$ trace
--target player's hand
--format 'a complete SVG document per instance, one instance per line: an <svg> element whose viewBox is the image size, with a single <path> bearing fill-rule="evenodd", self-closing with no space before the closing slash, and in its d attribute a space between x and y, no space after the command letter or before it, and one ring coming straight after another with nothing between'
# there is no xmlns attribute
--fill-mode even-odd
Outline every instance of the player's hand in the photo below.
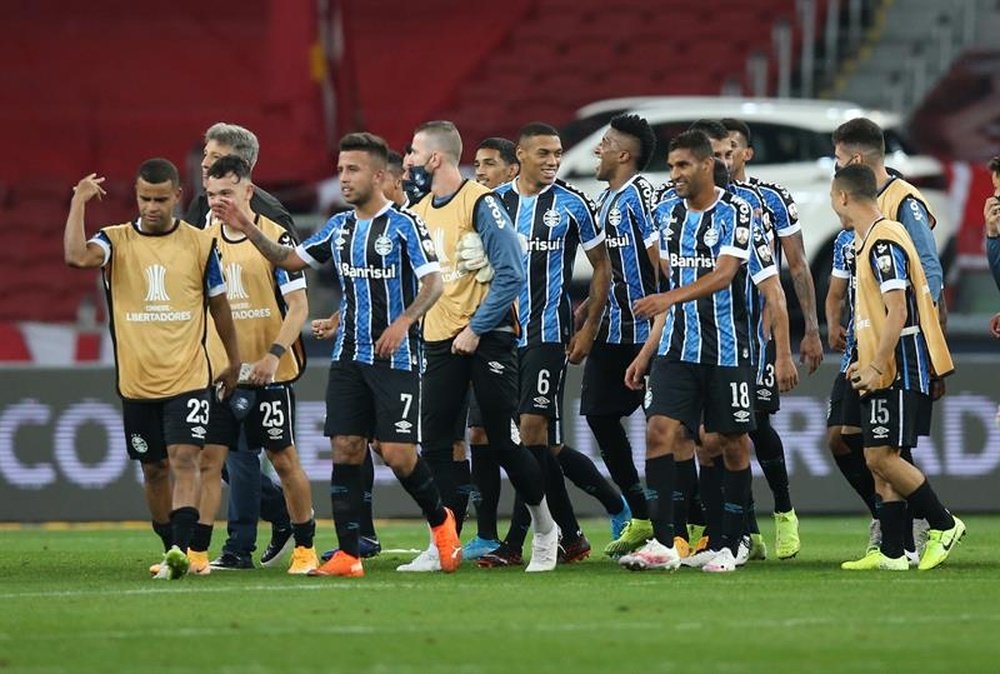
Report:
<svg viewBox="0 0 1000 674"><path fill-rule="evenodd" d="M85 203L96 196L100 201L106 193L102 185L106 179L105 177L98 177L96 173L92 173L80 180L77 185L73 187L74 194L73 198Z"/></svg>
<svg viewBox="0 0 1000 674"><path fill-rule="evenodd" d="M794 362L790 355L783 357L777 357L775 365L775 375L780 393L785 393L795 388L799 382L799 376Z"/></svg>
<svg viewBox="0 0 1000 674"><path fill-rule="evenodd" d="M220 197L217 202L217 206L212 209L215 216L223 221L228 226L232 229L244 233L252 226L252 222L238 206L235 201L227 197Z"/></svg>
<svg viewBox="0 0 1000 674"><path fill-rule="evenodd" d="M858 362L854 362L848 368L847 375L852 388L859 391L869 391L874 390L881 375L870 365L860 369Z"/></svg>
<svg viewBox="0 0 1000 674"><path fill-rule="evenodd" d="M806 334L803 338L800 345L800 363L805 364L808 368L808 373L811 374L817 370L823 359L823 348L821 340L817 332L812 334Z"/></svg>
<svg viewBox="0 0 1000 674"><path fill-rule="evenodd" d="M839 323L828 327L828 343L831 349L838 352L842 352L846 347L846 329Z"/></svg>
<svg viewBox="0 0 1000 674"><path fill-rule="evenodd" d="M316 319L311 322L311 332L313 337L317 339L324 340L333 338L339 327L339 312L329 318L323 319Z"/></svg>
<svg viewBox="0 0 1000 674"><path fill-rule="evenodd" d="M596 336L596 330L585 324L581 329L575 332L567 348L567 357L570 363L575 364L581 363L589 354L592 349L593 343Z"/></svg>
<svg viewBox="0 0 1000 674"><path fill-rule="evenodd" d="M648 368L650 357L642 351L639 353L628 367L626 371L624 380L626 385L629 389L638 391L644 389L645 378Z"/></svg>
<svg viewBox="0 0 1000 674"><path fill-rule="evenodd" d="M258 386L265 386L273 383L274 379L279 363L279 359L271 353L267 353L264 357L252 364L252 368L248 379L248 383Z"/></svg>
<svg viewBox="0 0 1000 674"><path fill-rule="evenodd" d="M986 236L995 237L1000 235L1000 198L994 196L990 196L985 200L983 213L986 232Z"/></svg>
<svg viewBox="0 0 1000 674"><path fill-rule="evenodd" d="M460 355L471 355L475 353L478 348L480 337L474 333L470 327L466 326L453 340L451 349L452 353Z"/></svg>
<svg viewBox="0 0 1000 674"><path fill-rule="evenodd" d="M990 320L990 329L991 333L995 338L1000 339L1000 313L998 313Z"/></svg>
<svg viewBox="0 0 1000 674"><path fill-rule="evenodd" d="M226 369L224 369L214 381L216 388L217 396L220 401L229 397L236 389L241 364L237 362L235 363L230 363Z"/></svg>
<svg viewBox="0 0 1000 674"><path fill-rule="evenodd" d="M633 305L634 314L641 318L651 318L657 315L665 313L671 308L672 302L667 293L656 293L645 297L636 301Z"/></svg>
<svg viewBox="0 0 1000 674"><path fill-rule="evenodd" d="M412 320L404 315L398 318L385 329L375 344L376 355L382 358L391 358L399 348L403 341L407 338L409 330L412 324Z"/></svg>

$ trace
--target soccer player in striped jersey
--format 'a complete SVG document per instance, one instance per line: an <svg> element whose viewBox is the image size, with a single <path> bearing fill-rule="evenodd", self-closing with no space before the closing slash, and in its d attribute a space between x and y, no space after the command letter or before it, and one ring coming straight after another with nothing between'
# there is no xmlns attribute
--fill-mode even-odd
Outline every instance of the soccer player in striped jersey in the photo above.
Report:
<svg viewBox="0 0 1000 674"><path fill-rule="evenodd" d="M414 214L394 208L381 192L388 152L384 140L367 133L352 133L341 138L338 165L342 194L353 210L333 216L322 229L294 249L274 242L234 207L223 212L227 223L244 232L265 257L277 266L294 272L331 261L342 289L339 330L333 351L327 391L326 435L330 436L333 455L331 501L339 547L337 554L309 575L357 577L365 575L360 557L359 522L364 502L361 470L370 437L378 441L382 457L423 511L438 547L443 572L455 572L462 558L453 512L444 507L431 471L415 450L420 438L420 381L421 341L416 323L441 295L443 284L434 244L424 223Z"/></svg>
<svg viewBox="0 0 1000 674"><path fill-rule="evenodd" d="M719 434L726 468L724 480L726 498L721 551L703 567L705 571L726 572L735 570L735 554L743 533L745 508L749 498L750 476L747 432L754 427L751 395L753 378L751 314L747 296L747 263L754 251L750 206L713 184L714 156L708 137L700 131L687 131L672 139L667 159L677 196L658 205L653 214L660 229L660 254L668 271L669 290L637 301L633 307L637 316L655 318L650 336L626 373L626 383L635 390L643 388L645 373L650 372L646 396L647 432L646 484L654 536L644 547L619 559L621 565L633 570L676 568L682 562L674 544L672 495L676 478L674 450L688 433L698 428L703 418L706 432Z"/></svg>
<svg viewBox="0 0 1000 674"><path fill-rule="evenodd" d="M579 528L566 491L558 457L562 446L560 421L566 362L581 363L593 346L610 287L610 266L602 230L598 229L591 201L575 188L556 178L563 151L559 133L548 124L530 123L520 130L516 153L521 169L516 179L496 189L513 222L525 252L523 259L527 282L520 293L519 308L521 333L519 343L520 386L520 434L524 443L544 465L548 502L562 530L561 559L567 563L588 556L591 547ZM582 327L574 333L568 287L577 246L581 244L594 269L589 292L592 302ZM520 553L526 531L523 509L517 508L504 546L479 560L483 566L502 566L505 559ZM587 456L571 450L574 460L589 462L592 474L603 480ZM617 510L623 507L619 497Z"/></svg>
<svg viewBox="0 0 1000 674"><path fill-rule="evenodd" d="M905 571L910 567L904 551L907 506L926 517L929 525L928 539L917 568L927 571L943 563L966 532L964 523L946 510L919 469L899 456L902 447L915 447L919 431L919 418L926 408L924 400L930 397L932 376L945 377L953 371L953 365L917 248L901 223L885 219L877 201L876 174L866 165L850 165L839 169L831 185L831 204L844 226L855 231L855 298L854 317L856 352L847 373L852 387L861 395L861 423L866 463L875 476L876 489L883 501L878 511L881 528L881 545L860 559L842 564L842 569Z"/></svg>
<svg viewBox="0 0 1000 674"><path fill-rule="evenodd" d="M200 493L198 462L209 421L212 369L205 350L206 305L221 337L228 363L216 378L221 397L228 397L235 388L240 366L239 346L226 293L227 289L214 239L203 231L173 217L181 192L177 168L165 159L149 159L138 168L135 186L139 217L132 222L104 227L88 241L85 237L85 208L90 199L104 197L103 179L92 173L75 186L64 234L64 259L73 268L102 269L111 320L109 324L114 342L118 393L122 400L124 430L130 459L140 462L146 499L155 531L163 542L164 561L150 569L158 579L175 579L187 574L190 563L186 553L197 522Z"/></svg>

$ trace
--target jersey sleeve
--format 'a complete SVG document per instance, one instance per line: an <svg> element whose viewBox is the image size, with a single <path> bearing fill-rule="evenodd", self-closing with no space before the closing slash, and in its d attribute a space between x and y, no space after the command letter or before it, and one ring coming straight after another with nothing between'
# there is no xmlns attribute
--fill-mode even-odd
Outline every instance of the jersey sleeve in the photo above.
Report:
<svg viewBox="0 0 1000 674"><path fill-rule="evenodd" d="M223 294L227 292L227 285L223 273L221 260L215 240L213 238L211 245L206 265L205 276L205 284L206 292L208 297L214 297Z"/></svg>
<svg viewBox="0 0 1000 674"><path fill-rule="evenodd" d="M605 233L598 225L593 206L588 200L582 197L575 198L569 208L573 219L576 224L581 245L585 251L590 250L605 240Z"/></svg>
<svg viewBox="0 0 1000 674"><path fill-rule="evenodd" d="M748 268L751 278L755 285L759 285L770 277L777 276L778 272L771 246L762 228L754 230L752 246L749 251Z"/></svg>
<svg viewBox="0 0 1000 674"><path fill-rule="evenodd" d="M302 290L306 288L306 278L302 270L296 271L289 271L275 266L274 275L276 284L283 296L298 290ZM295 247L296 243L294 236L286 230L279 236L278 241L281 245Z"/></svg>
<svg viewBox="0 0 1000 674"><path fill-rule="evenodd" d="M869 261L874 272L882 293L886 293L895 290L905 290L909 284L907 255L904 249L893 241L887 240L877 240L871 248Z"/></svg>
<svg viewBox="0 0 1000 674"><path fill-rule="evenodd" d="M484 194L477 202L473 212L473 225L483 242L484 250L495 272L488 293L471 318L469 325L475 334L481 335L497 327L507 314L518 296L525 279L520 243L509 215L495 194Z"/></svg>
<svg viewBox="0 0 1000 674"><path fill-rule="evenodd" d="M295 248L295 252L301 259L314 268L318 268L331 259L333 254L332 243L335 238L340 235L342 219L336 216L327 221L324 227L316 232Z"/></svg>
<svg viewBox="0 0 1000 674"><path fill-rule="evenodd" d="M849 279L850 275L845 256L846 246L853 246L853 238L847 230L843 230L838 235L835 241L833 249L833 260L831 274L832 277L842 279Z"/></svg>
<svg viewBox="0 0 1000 674"><path fill-rule="evenodd" d="M645 247L648 248L656 244L658 239L658 233L653 223L652 215L653 207L652 187L647 183L635 183L632 190L632 197L629 201L629 206Z"/></svg>
<svg viewBox="0 0 1000 674"><path fill-rule="evenodd" d="M720 239L722 243L719 254L732 256L742 260L748 260L750 256L750 247L754 226L752 209L748 203L741 199L733 199L722 212Z"/></svg>
<svg viewBox="0 0 1000 674"><path fill-rule="evenodd" d="M937 253L936 245L930 227L930 215L923 203L911 196L904 199L901 204L898 212L899 220L909 234L919 255L928 283L932 297L935 302L939 301L943 283L943 271Z"/></svg>
<svg viewBox="0 0 1000 674"><path fill-rule="evenodd" d="M415 214L410 211L398 218L400 235L405 244L411 267L418 278L440 271L440 266L432 238L428 229L423 221Z"/></svg>
<svg viewBox="0 0 1000 674"><path fill-rule="evenodd" d="M797 207L790 193L783 187L775 186L774 188L765 190L764 195L768 209L770 210L775 231L779 237L785 237L793 235L801 231L801 226L799 222Z"/></svg>
<svg viewBox="0 0 1000 674"><path fill-rule="evenodd" d="M100 230L88 240L87 245L93 244L98 246L103 252L103 259L100 267L105 267L111 259L112 249L112 243L111 239L105 230Z"/></svg>

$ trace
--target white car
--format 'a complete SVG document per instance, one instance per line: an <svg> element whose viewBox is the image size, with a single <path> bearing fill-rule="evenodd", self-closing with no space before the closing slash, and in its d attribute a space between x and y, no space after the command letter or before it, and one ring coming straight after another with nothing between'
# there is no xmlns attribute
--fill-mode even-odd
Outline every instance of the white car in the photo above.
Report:
<svg viewBox="0 0 1000 674"><path fill-rule="evenodd" d="M627 111L641 115L651 124L657 139L657 148L645 174L656 186L668 180L666 157L669 140L698 119L737 118L748 124L753 136L754 158L747 166L747 174L784 185L796 200L807 255L817 285L817 305L821 314L832 262L832 243L841 227L829 204L829 190L834 168L831 134L840 124L857 117L868 117L883 127L886 144L886 164L921 189L937 219L934 235L946 266L945 250L955 233L955 221L950 214L942 165L934 158L915 154L900 133L901 118L894 114L865 109L851 103L819 100L787 99L752 99L732 97L648 97L602 100L580 109L575 120L566 127L560 177L595 198L606 186L594 177L597 160L593 152L607 128L608 121L615 115ZM590 278L590 265L582 254L577 257L573 278L580 283Z"/></svg>

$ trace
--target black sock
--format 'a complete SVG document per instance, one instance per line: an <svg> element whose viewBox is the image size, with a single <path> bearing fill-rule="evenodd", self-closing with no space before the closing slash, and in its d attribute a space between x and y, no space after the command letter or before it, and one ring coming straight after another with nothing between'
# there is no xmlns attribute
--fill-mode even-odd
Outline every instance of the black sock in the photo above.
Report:
<svg viewBox="0 0 1000 674"><path fill-rule="evenodd" d="M547 445L537 445L528 448L535 455L543 466L545 481L545 488L546 500L553 518L559 526L562 534L562 540L567 544L575 542L583 534L578 522L566 489L564 476L558 461Z"/></svg>
<svg viewBox="0 0 1000 674"><path fill-rule="evenodd" d="M948 530L954 526L954 518L941 503L926 478L923 483L905 499L915 513L920 513L927 521L930 528L937 530Z"/></svg>
<svg viewBox="0 0 1000 674"><path fill-rule="evenodd" d="M504 469L513 487L528 505L536 505L540 504L545 495L545 483L541 465L535 457L522 445L508 443L506 447L502 444L491 442L498 462Z"/></svg>
<svg viewBox="0 0 1000 674"><path fill-rule="evenodd" d="M597 469L590 457L565 444L557 456L560 466L565 476L578 488L600 501L606 512L610 515L621 513L624 508L622 496L615 488Z"/></svg>
<svg viewBox="0 0 1000 674"><path fill-rule="evenodd" d="M699 491L699 480L696 479L692 487L692 491L689 496L688 503L688 520L689 524L704 526L706 525L706 518L705 511Z"/></svg>
<svg viewBox="0 0 1000 674"><path fill-rule="evenodd" d="M650 516L653 526L654 537L662 544L668 547L673 547L674 534L673 525L673 495L676 478L676 466L673 455L668 454L655 458L646 460L646 480L649 497L648 502Z"/></svg>
<svg viewBox="0 0 1000 674"><path fill-rule="evenodd" d="M861 498L870 512L873 519L877 519L874 479L865 462L862 446L862 436L858 434L841 436L844 442L850 449L849 453L841 455L834 455L834 459L839 469L850 485Z"/></svg>
<svg viewBox="0 0 1000 674"><path fill-rule="evenodd" d="M315 528L315 518L303 523L292 523L293 536L296 547L312 548L314 544Z"/></svg>
<svg viewBox="0 0 1000 674"><path fill-rule="evenodd" d="M476 504L477 535L486 540L493 540L498 539L497 525L497 513L501 487L501 480L498 463L492 449L489 445L471 445L473 479L478 489L479 500Z"/></svg>
<svg viewBox="0 0 1000 674"><path fill-rule="evenodd" d="M753 534L758 534L760 533L758 520L756 515L755 504L752 487L751 488L746 510L745 513L745 527L746 533Z"/></svg>
<svg viewBox="0 0 1000 674"><path fill-rule="evenodd" d="M632 453L632 449L626 432L619 417L603 415L591 415L586 418L598 444L603 459L613 480L628 503L634 519L649 519L645 490L639 478Z"/></svg>
<svg viewBox="0 0 1000 674"><path fill-rule="evenodd" d="M723 480L723 493L724 497L722 531L722 545L729 548L732 553L736 555L743 532L745 520L745 509L748 502L751 485L751 472L749 467L741 470L734 470L724 469Z"/></svg>
<svg viewBox="0 0 1000 674"><path fill-rule="evenodd" d="M194 527L190 542L189 548L193 551L200 552L204 552L208 550L210 546L213 529L213 525L196 523Z"/></svg>
<svg viewBox="0 0 1000 674"><path fill-rule="evenodd" d="M436 527L443 523L447 517L444 507L442 497L428 464L423 458L418 457L413 469L408 476L397 476L402 486L420 507L427 521L431 527Z"/></svg>
<svg viewBox="0 0 1000 674"><path fill-rule="evenodd" d="M172 526L170 522L160 523L153 521L152 523L152 527L157 536L160 538L164 548L164 552L168 551L173 544L173 539Z"/></svg>
<svg viewBox="0 0 1000 674"><path fill-rule="evenodd" d="M717 544L721 539L722 534L723 508L722 487L723 475L723 460L721 456L714 459L713 465L701 465L699 469L699 490L705 513L706 531L713 549L721 549Z"/></svg>
<svg viewBox="0 0 1000 674"><path fill-rule="evenodd" d="M373 497L374 475L374 464L371 450L366 450L364 462L361 467L361 478L363 490L363 503L359 521L360 529L360 535L365 537L376 538L373 519Z"/></svg>
<svg viewBox="0 0 1000 674"><path fill-rule="evenodd" d="M904 550L911 552L915 552L916 548L913 532L913 522L915 517L921 517L922 515L917 514L913 505L908 504L906 513L903 524L904 542ZM912 454L912 449L908 447L904 447L900 449L900 457L912 465L915 465Z"/></svg>
<svg viewBox="0 0 1000 674"><path fill-rule="evenodd" d="M436 452L425 448L421 455L421 459L429 470L432 476L443 505L455 511L458 506L458 485L455 480L456 472L453 467L452 448L450 445Z"/></svg>
<svg viewBox="0 0 1000 674"><path fill-rule="evenodd" d="M199 515L197 508L189 506L185 506L172 511L170 516L173 544L185 552L188 550L195 526L198 523Z"/></svg>
<svg viewBox="0 0 1000 674"><path fill-rule="evenodd" d="M363 505L363 487L361 483L362 466L358 465L334 463L332 472L330 491L333 517L340 550L349 555L356 558L360 557L359 544L359 520Z"/></svg>
<svg viewBox="0 0 1000 674"><path fill-rule="evenodd" d="M523 551L524 542L531 527L531 516L521 496L517 494L514 500L514 504L510 524L507 535L503 542L509 547L517 551Z"/></svg>
<svg viewBox="0 0 1000 674"><path fill-rule="evenodd" d="M757 429L750 433L758 462L764 474L774 498L774 511L780 513L789 513L792 509L789 491L789 482L782 441L770 422L770 414L759 412L756 416Z"/></svg>
<svg viewBox="0 0 1000 674"><path fill-rule="evenodd" d="M690 493L697 482L697 471L694 458L681 461L675 460L676 472L676 480L673 495L673 531L675 536L688 540L687 526L688 522L688 507L690 500Z"/></svg>
<svg viewBox="0 0 1000 674"><path fill-rule="evenodd" d="M887 557L894 559L901 557L904 551L904 523L906 516L906 503L902 501L882 502L879 512L879 518L881 525L881 552Z"/></svg>
<svg viewBox="0 0 1000 674"><path fill-rule="evenodd" d="M456 486L456 492L454 504L452 508L456 523L456 530L460 535L468 509L468 504L474 488L470 467L470 462L466 460L452 460L452 472L453 480Z"/></svg>

